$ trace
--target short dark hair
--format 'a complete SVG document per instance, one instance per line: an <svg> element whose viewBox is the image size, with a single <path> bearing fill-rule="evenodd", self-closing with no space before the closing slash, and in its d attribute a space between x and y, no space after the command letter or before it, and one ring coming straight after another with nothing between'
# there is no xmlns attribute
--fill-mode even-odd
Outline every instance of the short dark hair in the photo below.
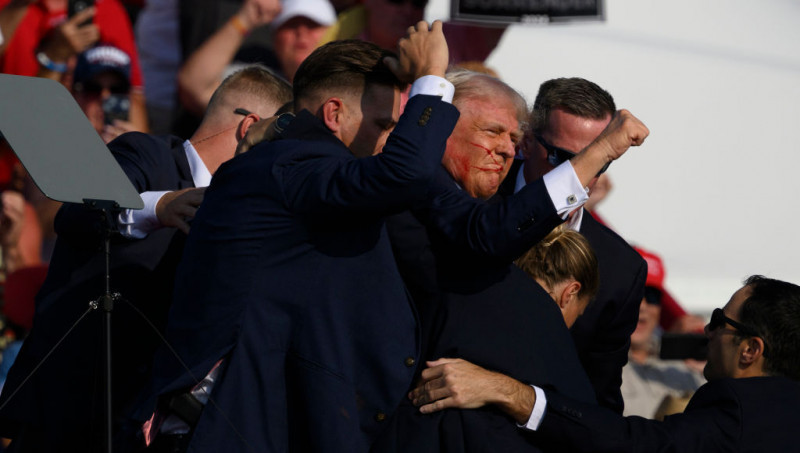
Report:
<svg viewBox="0 0 800 453"><path fill-rule="evenodd" d="M595 119L602 119L609 115L613 115L617 110L612 96L606 91L593 82L580 78L574 78L562 78L552 79L542 83L534 103L529 121L531 129L534 133L542 133L547 126L550 114L555 108L560 108L571 114L584 118Z"/></svg>
<svg viewBox="0 0 800 453"><path fill-rule="evenodd" d="M377 45L359 40L343 40L328 43L318 48L301 63L293 80L293 93L296 106L329 90L343 90L341 92L362 93L366 86L375 84L405 88L406 84L400 81L383 62L384 57L395 57L394 53L382 49Z"/></svg>
<svg viewBox="0 0 800 453"><path fill-rule="evenodd" d="M764 341L766 345L764 372L770 375L787 377L796 380L800 380L800 310L800 286L758 275L754 275L747 278L744 283L751 291L750 296L743 302L739 316L739 322L755 330ZM745 337L739 337L740 341Z"/></svg>

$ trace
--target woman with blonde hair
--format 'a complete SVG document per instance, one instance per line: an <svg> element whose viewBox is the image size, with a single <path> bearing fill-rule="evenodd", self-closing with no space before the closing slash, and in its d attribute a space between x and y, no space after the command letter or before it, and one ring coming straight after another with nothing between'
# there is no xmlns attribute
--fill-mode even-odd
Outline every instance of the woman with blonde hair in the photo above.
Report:
<svg viewBox="0 0 800 453"><path fill-rule="evenodd" d="M577 319L581 315L597 292L599 285L599 276L597 259L593 250L585 237L578 232L561 225L548 234L544 239L515 261L516 265L537 281L540 286L555 300L561 310L567 327L571 327Z"/></svg>

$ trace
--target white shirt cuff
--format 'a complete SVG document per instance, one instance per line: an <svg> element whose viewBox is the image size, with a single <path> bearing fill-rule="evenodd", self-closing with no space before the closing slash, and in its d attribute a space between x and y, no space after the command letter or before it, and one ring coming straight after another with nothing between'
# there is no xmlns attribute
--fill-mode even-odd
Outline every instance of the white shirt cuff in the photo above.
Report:
<svg viewBox="0 0 800 453"><path fill-rule="evenodd" d="M154 191L150 192L143 192L140 195L144 203L144 208L140 210L125 209L117 217L120 233L125 237L135 239L143 239L150 233L161 227L161 225L156 215L155 209L158 202L164 194L168 193L168 191Z"/></svg>
<svg viewBox="0 0 800 453"><path fill-rule="evenodd" d="M551 171L545 174L543 178L545 185L558 214L564 219L573 211L581 207L588 199L588 192L581 184L570 162L568 161L563 163Z"/></svg>
<svg viewBox="0 0 800 453"><path fill-rule="evenodd" d="M540 388L531 384L536 394L536 398L531 415L527 423L523 425L518 424L518 427L534 431L536 431L541 424L544 417L547 402L545 392Z"/></svg>
<svg viewBox="0 0 800 453"><path fill-rule="evenodd" d="M441 96L443 102L452 103L455 89L452 83L441 77L433 75L427 75L417 79L412 85L409 94L409 99L414 96L420 94L426 95Z"/></svg>

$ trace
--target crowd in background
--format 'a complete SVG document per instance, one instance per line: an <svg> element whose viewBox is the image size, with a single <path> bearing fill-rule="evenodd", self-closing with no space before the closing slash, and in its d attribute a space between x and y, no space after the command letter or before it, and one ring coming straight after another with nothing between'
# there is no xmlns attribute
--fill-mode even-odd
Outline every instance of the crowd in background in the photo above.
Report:
<svg viewBox="0 0 800 453"><path fill-rule="evenodd" d="M203 147L224 138L228 150L246 134L214 135L217 128L225 134L250 117L254 123L271 116L290 99L288 90L302 62L317 48L331 41L356 38L393 51L412 25L423 19L426 0L161 0L97 0L79 11L67 11L75 2L64 0L0 0L0 69L1 73L49 78L65 85L105 143L109 143L128 132L172 135L178 145L191 142L205 162ZM43 196L0 134L0 188L3 192L0 219L0 282L2 286L3 328L0 379L4 378L34 321L34 296L44 281L56 240L54 221L60 205ZM628 364L623 368L621 390L626 414L650 418L663 417L665 402L681 399L685 402L704 381L701 362L659 359L659 343L662 332L702 333L705 320L684 311L666 289L664 265L655 253L639 247L635 249L647 263L644 296L640 299L638 323L629 340ZM224 80L257 62L269 74L251 77L276 77L280 102L264 111L239 101L231 126L212 123L215 94ZM445 23L442 30L449 46L449 64L498 78L483 62L501 39L504 29ZM516 262L550 294L565 280L549 281L533 263L547 262L547 252L531 249L536 258L521 258ZM609 229L610 225L598 215L598 205L611 190L611 181L605 173L594 184L584 213ZM568 328L589 305L589 297L567 309L568 302L552 296L561 307ZM527 144L538 140L544 149L557 148L544 142L542 130L526 137ZM504 169L511 182L525 171L518 166ZM548 245L565 240L563 231L542 241ZM522 159L523 139L508 157ZM175 213L176 224L162 224L189 231ZM469 193L477 198L491 198L498 188L494 187L489 194ZM202 198L202 193L189 191L175 196ZM194 187L201 187L193 170ZM456 107L460 88L456 82ZM135 227L129 237L138 238ZM199 201L187 203L195 208Z"/></svg>

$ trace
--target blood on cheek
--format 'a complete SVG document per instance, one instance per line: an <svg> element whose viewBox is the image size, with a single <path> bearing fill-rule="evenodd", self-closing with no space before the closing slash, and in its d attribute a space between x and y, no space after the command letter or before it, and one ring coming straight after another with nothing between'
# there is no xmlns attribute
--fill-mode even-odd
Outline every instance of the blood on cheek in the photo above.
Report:
<svg viewBox="0 0 800 453"><path fill-rule="evenodd" d="M479 144L472 142L470 142L471 145L484 150L489 156L493 161L494 163L498 165L502 165L497 159L495 155L493 155L492 151L488 148Z"/></svg>

